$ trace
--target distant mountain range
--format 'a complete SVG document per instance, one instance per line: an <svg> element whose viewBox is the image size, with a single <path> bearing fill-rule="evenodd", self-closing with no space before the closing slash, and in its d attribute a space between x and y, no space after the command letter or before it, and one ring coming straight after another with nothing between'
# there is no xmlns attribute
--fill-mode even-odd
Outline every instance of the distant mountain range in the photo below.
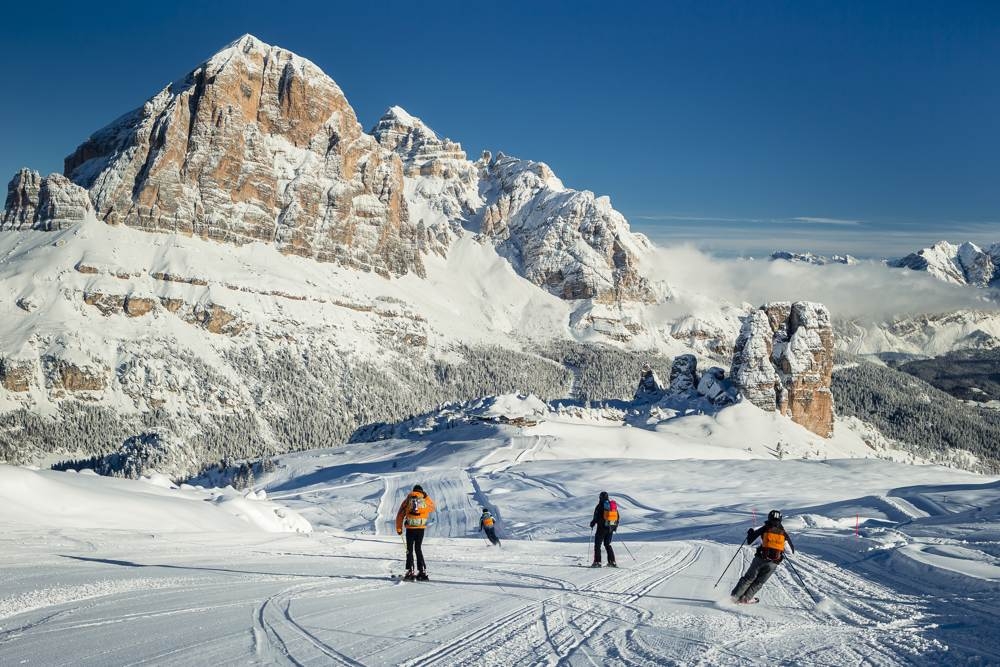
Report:
<svg viewBox="0 0 1000 667"><path fill-rule="evenodd" d="M785 251L775 251L770 257L771 261L781 260L790 262L811 264L819 266L831 264L837 264L852 265L857 264L859 260L848 254L827 256L815 254L810 252L800 253Z"/></svg>
<svg viewBox="0 0 1000 667"><path fill-rule="evenodd" d="M925 272L945 282L982 288L1000 286L1000 243L996 243L985 249L969 241L958 245L946 241L939 241L931 246L917 251L902 258L885 260L887 266ZM850 255L839 255L827 256L804 252L775 251L770 257L771 262L779 260L817 265L841 264L848 265L858 264L860 260Z"/></svg>

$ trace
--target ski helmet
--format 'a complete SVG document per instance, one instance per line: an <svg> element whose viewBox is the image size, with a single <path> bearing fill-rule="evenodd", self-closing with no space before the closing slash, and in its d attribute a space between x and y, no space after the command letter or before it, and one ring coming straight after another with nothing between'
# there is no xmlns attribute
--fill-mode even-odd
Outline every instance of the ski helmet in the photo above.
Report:
<svg viewBox="0 0 1000 667"><path fill-rule="evenodd" d="M782 515L781 511L777 510L771 510L768 515L768 521L782 521Z"/></svg>
<svg viewBox="0 0 1000 667"><path fill-rule="evenodd" d="M609 493L605 491L601 491L599 496L600 500L605 500L609 498Z"/></svg>
<svg viewBox="0 0 1000 667"><path fill-rule="evenodd" d="M415 484L412 490L415 492L423 492L423 489L421 485L417 484L416 486Z"/></svg>

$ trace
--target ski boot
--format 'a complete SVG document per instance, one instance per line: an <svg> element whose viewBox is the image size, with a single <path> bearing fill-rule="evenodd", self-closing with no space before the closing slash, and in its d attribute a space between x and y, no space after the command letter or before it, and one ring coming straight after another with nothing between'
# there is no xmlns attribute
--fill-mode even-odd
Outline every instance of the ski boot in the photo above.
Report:
<svg viewBox="0 0 1000 667"><path fill-rule="evenodd" d="M429 581L429 578L425 571L421 570L416 576L416 580L419 581Z"/></svg>
<svg viewBox="0 0 1000 667"><path fill-rule="evenodd" d="M597 561L596 561L592 563L591 568L598 568L602 567L602 566L601 562Z"/></svg>
<svg viewBox="0 0 1000 667"><path fill-rule="evenodd" d="M408 570L407 570L403 577L403 581L414 581L415 579L414 571L412 569Z"/></svg>
<svg viewBox="0 0 1000 667"><path fill-rule="evenodd" d="M608 563L608 567L616 568L618 567L616 563L616 562L612 562L614 561Z"/></svg>

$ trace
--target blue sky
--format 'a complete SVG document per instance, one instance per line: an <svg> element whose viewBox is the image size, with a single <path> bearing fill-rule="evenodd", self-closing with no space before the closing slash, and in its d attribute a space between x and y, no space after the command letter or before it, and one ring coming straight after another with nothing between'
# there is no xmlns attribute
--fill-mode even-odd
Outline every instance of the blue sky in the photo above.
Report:
<svg viewBox="0 0 1000 667"><path fill-rule="evenodd" d="M399 104L474 154L486 148L548 162L567 185L607 194L636 228L661 241L690 242L725 254L756 253L777 247L873 255L897 253L940 238L1000 242L1000 2L831 2L515 3L317 3L210 2L17 4L6 8L0 28L5 94L0 109L0 176L6 178L22 165L48 172L61 170L62 158L92 132L127 111L246 31L312 59L341 85L366 128L390 105Z"/></svg>

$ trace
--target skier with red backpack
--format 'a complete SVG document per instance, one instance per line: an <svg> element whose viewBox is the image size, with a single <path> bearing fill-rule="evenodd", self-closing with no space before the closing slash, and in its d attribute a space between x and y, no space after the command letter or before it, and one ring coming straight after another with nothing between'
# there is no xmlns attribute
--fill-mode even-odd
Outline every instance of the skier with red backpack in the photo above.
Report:
<svg viewBox="0 0 1000 667"><path fill-rule="evenodd" d="M607 491L601 491L599 501L595 508L590 527L597 527L594 536L594 559L591 567L601 567L601 547L602 543L607 553L608 567L617 567L614 551L611 545L614 532L619 525L620 515L616 501L609 498Z"/></svg>
<svg viewBox="0 0 1000 667"><path fill-rule="evenodd" d="M765 523L760 528L747 530L746 544L752 544L758 537L761 542L750 565L731 593L733 599L742 604L752 604L758 601L755 595L778 567L784 558L785 543L791 548L792 553L795 553L794 545L782 525L782 513L778 510L771 510Z"/></svg>

